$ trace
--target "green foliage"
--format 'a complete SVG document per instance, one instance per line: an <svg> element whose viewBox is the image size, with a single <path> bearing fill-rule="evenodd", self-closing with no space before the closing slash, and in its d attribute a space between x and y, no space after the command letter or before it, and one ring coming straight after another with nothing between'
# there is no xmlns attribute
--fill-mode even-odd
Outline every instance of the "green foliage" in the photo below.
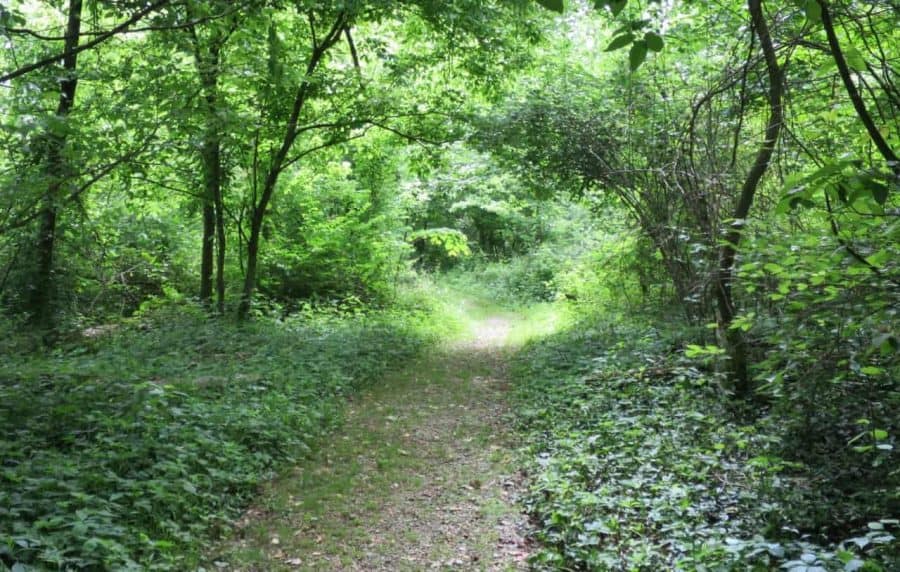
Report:
<svg viewBox="0 0 900 572"><path fill-rule="evenodd" d="M614 34L616 36L609 44L605 50L606 52L615 51L630 45L629 54L629 68L631 72L635 71L645 62L648 51L658 52L662 51L664 44L662 36L655 32L649 31L645 33L643 39L637 39L634 33L646 27L650 20L643 18L638 19L631 19ZM594 0L593 7L598 10L609 9L613 17L619 16L627 6L627 0ZM536 0L545 8L559 13L563 13L565 5L562 0ZM810 0L811 5L816 3Z"/></svg>
<svg viewBox="0 0 900 572"><path fill-rule="evenodd" d="M407 249L403 241L404 213L395 207L404 146L413 142L434 146L459 137L465 109L502 85L498 78L519 66L528 55L520 48L536 38L535 11L507 2L383 2L337 5L305 2L293 7L211 0L183 4L86 2L13 4L0 11L7 47L0 56L5 89L0 97L0 289L7 311L102 320L117 312L129 314L145 297L159 295L164 284L185 294L196 290L208 302L213 264L226 281L224 295L244 306L260 283L270 298L329 296L384 297ZM68 40L85 48L63 73L51 55L60 50L68 19L81 25L81 34ZM128 227L146 214L157 215L169 236L135 241ZM69 75L79 79L74 95L61 96ZM115 281L136 266L141 267L129 285ZM112 39L134 27L144 30L121 43ZM186 243L195 251L183 257Z"/></svg>
<svg viewBox="0 0 900 572"><path fill-rule="evenodd" d="M6 564L19 563L51 568L128 569L189 569L204 538L224 531L263 480L317 446L324 431L339 421L342 399L419 351L427 340L421 336L424 314L413 309L374 314L354 310L310 311L280 323L264 320L242 328L204 318L183 304L152 310L129 323L84 333L89 338L44 355L6 358L0 372L0 455L3 459L0 475L0 557Z"/></svg>
<svg viewBox="0 0 900 572"><path fill-rule="evenodd" d="M577 299L581 295L586 295L591 286L585 285L588 279L598 277L597 250L602 243L603 232L597 229L594 220L582 205L559 200L556 204L541 204L540 231L523 254L503 260L493 260L486 256L474 256L448 272L446 277L462 291L476 292L483 298L503 305L518 306L564 299Z"/></svg>
<svg viewBox="0 0 900 572"><path fill-rule="evenodd" d="M404 242L397 224L402 214L396 191L396 165L385 154L392 147L387 140L374 138L374 144L356 144L340 150L330 162L297 170L274 207L269 226L264 228L265 248L261 261L260 290L269 297L289 307L305 299L355 297L366 301L383 302L391 296L396 287L397 272L405 270L410 248Z"/></svg>
<svg viewBox="0 0 900 572"><path fill-rule="evenodd" d="M527 252L547 238L548 219L555 218L558 208L539 201L516 177L504 171L488 156L461 145L454 145L448 149L439 162L426 172L406 182L404 197L412 232L407 238L415 246L419 267L447 269L456 265L471 252L487 260L503 260Z"/></svg>
<svg viewBox="0 0 900 572"><path fill-rule="evenodd" d="M603 325L585 326L527 351L520 363L521 417L537 459L529 507L541 527L537 565L567 569L888 569L896 566L897 456L900 362L900 212L897 66L900 40L896 2L746 1L703 2L428 1L354 3L70 2L2 2L0 80L0 317L4 362L0 368L0 532L0 561L63 568L190 568L199 537L223 527L260 480L303 453L338 416L340 398L422 346L422 313L432 293L408 303L396 298L418 269L451 270L454 283L509 306L566 299L581 316L607 315ZM226 322L209 323L190 300L195 289L209 303L214 265L223 278L221 295L262 320L239 331ZM753 379L739 404L719 372L745 359ZM778 140L756 144L776 109L783 113ZM782 66L783 111L767 83ZM84 45L77 59L55 57L64 45ZM663 328L624 327L614 316ZM132 33L104 35L129 20ZM81 25L81 36L64 38L73 23ZM767 33L779 50L764 54ZM735 259L722 239L739 246Z"/></svg>
<svg viewBox="0 0 900 572"><path fill-rule="evenodd" d="M557 274L562 271L563 265L545 249L528 255L524 255L507 262L478 262L471 268L459 268L448 272L446 279L460 290L475 292L486 299L501 305L515 306L537 302L555 300L559 294L555 281Z"/></svg>
<svg viewBox="0 0 900 572"><path fill-rule="evenodd" d="M817 486L809 481L825 477L821 466L801 463L782 445L792 436L777 414L742 423L719 391L717 377L674 352L669 331L615 322L586 323L525 349L514 368L519 422L530 438L527 450L532 476L526 507L534 519L542 549L532 556L532 564L539 570L599 570L722 569L733 570L806 569L818 566L820 570L892 570L900 561L896 536L900 530L886 498L868 507L877 511L834 538L807 519L811 501L805 495Z"/></svg>
<svg viewBox="0 0 900 572"><path fill-rule="evenodd" d="M446 228L429 228L411 232L407 239L414 245L418 243L423 250L435 248L439 250L438 256L454 259L462 258L471 255L471 250L469 246L467 238L464 233L456 229Z"/></svg>
<svg viewBox="0 0 900 572"><path fill-rule="evenodd" d="M785 431L784 450L825 476L816 487L803 492L809 497L806 521L839 536L848 523L859 522L880 506L897 513L900 499L888 492L900 486L892 437L900 431L897 414L900 398L896 380L900 374L900 358L894 344L900 324L897 313L896 284L899 271L894 224L886 220L866 219L842 226L848 233L846 247L834 243L836 239L814 233L786 232L770 221L763 236L753 233L740 273L747 303L741 320L734 325L745 328L754 343L755 372L761 396L769 402ZM808 220L824 228L829 222L816 215ZM863 259L852 255L848 247Z"/></svg>

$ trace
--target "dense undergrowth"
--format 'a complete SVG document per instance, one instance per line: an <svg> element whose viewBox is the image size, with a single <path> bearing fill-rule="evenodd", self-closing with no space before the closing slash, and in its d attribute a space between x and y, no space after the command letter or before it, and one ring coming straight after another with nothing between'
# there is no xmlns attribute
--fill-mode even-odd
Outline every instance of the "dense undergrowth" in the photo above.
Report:
<svg viewBox="0 0 900 572"><path fill-rule="evenodd" d="M828 466L804 466L778 418L761 402L741 411L720 389L716 374L677 350L688 333L663 333L657 328L636 326L632 315L630 326L613 321L584 324L527 347L518 357L514 370L520 425L529 437L527 450L532 478L526 501L541 547L531 561L541 570L761 570L786 569L798 571L853 570L885 571L900 569L897 515L889 513L896 504L896 469L891 468L890 449L855 452L845 447L860 465L873 465L882 475L881 498L874 500L872 495L850 494L843 498L822 498L828 487Z"/></svg>
<svg viewBox="0 0 900 572"><path fill-rule="evenodd" d="M206 319L189 305L158 309L96 336L63 345L44 355L10 353L0 368L0 565L18 571L37 569L189 569L195 562L204 539L224 530L263 480L317 446L324 432L340 421L342 398L419 352L433 338L434 326L424 312L411 307L382 313L346 308L326 312L313 311L280 321L264 319L239 327L227 321Z"/></svg>

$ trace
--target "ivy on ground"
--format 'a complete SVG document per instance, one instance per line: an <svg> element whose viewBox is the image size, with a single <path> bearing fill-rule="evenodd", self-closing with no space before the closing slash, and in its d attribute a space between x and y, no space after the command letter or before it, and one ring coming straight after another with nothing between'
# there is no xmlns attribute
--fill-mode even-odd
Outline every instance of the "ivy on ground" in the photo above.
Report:
<svg viewBox="0 0 900 572"><path fill-rule="evenodd" d="M88 344L73 345L40 358L33 354L3 361L0 372L0 569L185 570L196 564L202 539L225 529L266 477L311 450L326 430L338 421L342 398L419 351L425 342L411 315L349 317L320 315L281 322L264 320L240 327L187 314L183 306L119 327Z"/></svg>
<svg viewBox="0 0 900 572"><path fill-rule="evenodd" d="M781 569L810 572L834 570L900 570L897 515L874 515L849 537L835 541L791 518L808 512L815 485L804 465L789 459L776 425L763 411L735 411L718 385L716 375L670 349L673 343L653 329L582 326L526 348L518 358L515 371L519 424L529 437L526 452L530 461L531 485L525 501L541 548L531 558L537 570L760 570ZM870 513L885 507L866 507Z"/></svg>

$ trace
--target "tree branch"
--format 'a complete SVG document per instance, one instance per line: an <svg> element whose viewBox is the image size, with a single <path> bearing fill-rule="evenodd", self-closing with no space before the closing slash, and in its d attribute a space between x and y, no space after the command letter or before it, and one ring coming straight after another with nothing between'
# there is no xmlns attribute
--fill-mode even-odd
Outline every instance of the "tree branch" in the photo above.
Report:
<svg viewBox="0 0 900 572"><path fill-rule="evenodd" d="M64 203L69 203L77 199L92 186L105 177L115 169L124 163L143 153L149 146L152 136L143 145L119 157L113 161L107 164L102 166L93 173L90 178L66 196L63 200ZM41 211L37 210L27 215L22 214L21 217L7 224L0 226L0 235L15 229L24 227L41 215ZM39 198L33 203L24 209L24 212L31 211L43 200Z"/></svg>
<svg viewBox="0 0 900 572"><path fill-rule="evenodd" d="M42 59L13 71L0 76L0 83L6 82L52 64L66 57L70 57L81 52L92 48L117 34L125 31L132 25L147 15L168 4L171 0L159 0L132 15L132 17L111 29L99 35L89 42L80 45L70 50Z"/></svg>

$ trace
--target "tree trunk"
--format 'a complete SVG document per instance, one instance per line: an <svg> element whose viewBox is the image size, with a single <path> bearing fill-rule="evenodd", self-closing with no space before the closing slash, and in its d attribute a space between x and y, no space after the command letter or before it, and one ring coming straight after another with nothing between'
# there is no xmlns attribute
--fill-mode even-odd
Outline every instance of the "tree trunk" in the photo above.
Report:
<svg viewBox="0 0 900 572"><path fill-rule="evenodd" d="M242 293L237 312L238 318L243 321L248 318L256 283L258 256L263 218L262 211L254 210L251 222L251 230L247 245L247 254L245 278Z"/></svg>
<svg viewBox="0 0 900 572"><path fill-rule="evenodd" d="M61 193L66 177L67 164L63 152L67 138L64 133L51 133L47 135L45 173L48 182L43 201L34 254L36 265L28 304L31 325L48 331L54 327L54 259ZM69 5L62 73L59 80L59 98L55 117L60 122L64 122L70 113L74 103L77 85L77 52L80 36L82 0L70 0Z"/></svg>
<svg viewBox="0 0 900 572"><path fill-rule="evenodd" d="M826 0L817 0L821 10L821 20L828 39L829 47L843 83L860 121L865 128L870 138L879 152L888 164L895 176L900 177L900 161L880 131L866 108L865 103L852 77L851 72L835 32L831 15Z"/></svg>
<svg viewBox="0 0 900 572"><path fill-rule="evenodd" d="M762 8L762 0L747 0L753 27L758 38L765 59L769 80L769 116L763 141L758 151L754 162L744 182L730 228L726 234L724 243L720 250L718 271L716 276L715 289L717 305L717 319L719 338L725 345L730 357L730 373L732 388L739 397L747 397L751 391L745 338L742 332L731 327L736 314L732 291L736 254L758 185L768 168L780 134L783 118L782 98L783 82L782 73Z"/></svg>
<svg viewBox="0 0 900 572"><path fill-rule="evenodd" d="M221 184L215 198L216 224L216 243L217 249L216 272L217 310L220 315L225 313L225 285L224 270L226 254L226 243L224 217L224 203L222 193Z"/></svg>
<svg viewBox="0 0 900 572"><path fill-rule="evenodd" d="M203 215L203 231L201 247L201 258L200 287L199 296L201 303L205 306L211 305L212 289L213 267L215 232L215 212L213 203L209 199L207 188L203 200L202 217Z"/></svg>
<svg viewBox="0 0 900 572"><path fill-rule="evenodd" d="M55 245L55 238L57 219L57 207L49 195L45 200L40 219L40 224L35 245L35 259L36 265L33 276L28 306L31 324L40 329L52 330L54 323L54 295L53 264Z"/></svg>
<svg viewBox="0 0 900 572"><path fill-rule="evenodd" d="M205 53L195 29L190 28L194 51L194 57L203 93L204 119L204 136L200 153L203 173L204 189L202 198L203 230L201 249L200 300L208 308L212 307L214 264L217 297L216 304L217 310L221 313L224 307L224 272L225 246L223 190L223 172L221 152L221 129L219 123L219 100L218 85L220 62L220 50L226 38L217 34L212 38L207 52Z"/></svg>
<svg viewBox="0 0 900 572"><path fill-rule="evenodd" d="M215 257L217 302L217 306L224 303L224 276L222 268L225 256L222 185L221 147L219 134L215 125L210 125L202 149L204 179L203 214L203 237L201 257L201 277L200 300L208 307L212 307L213 277Z"/></svg>

